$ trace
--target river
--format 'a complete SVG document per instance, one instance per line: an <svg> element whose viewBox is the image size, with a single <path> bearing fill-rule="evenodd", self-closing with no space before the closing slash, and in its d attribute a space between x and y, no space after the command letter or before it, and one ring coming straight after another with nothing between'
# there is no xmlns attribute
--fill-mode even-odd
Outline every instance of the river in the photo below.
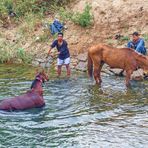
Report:
<svg viewBox="0 0 148 148"><path fill-rule="evenodd" d="M53 147L58 148L132 148L146 148L148 144L148 81L142 81L140 82L132 81L132 88L127 90L124 83L124 78L109 76L103 76L102 88L95 86L93 81L88 80L86 74L72 74L72 77L68 79L66 77L58 78L54 77L44 84L44 98L47 105L41 109L33 109L16 112L8 112L0 111L0 148L49 148ZM27 91L30 87L33 77L32 69L29 67L1 65L0 68L0 100L9 97L19 95Z"/></svg>

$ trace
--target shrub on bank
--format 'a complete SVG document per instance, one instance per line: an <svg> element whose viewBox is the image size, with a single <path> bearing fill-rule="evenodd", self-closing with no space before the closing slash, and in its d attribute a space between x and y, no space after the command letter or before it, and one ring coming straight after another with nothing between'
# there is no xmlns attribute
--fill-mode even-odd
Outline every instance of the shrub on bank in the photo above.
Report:
<svg viewBox="0 0 148 148"><path fill-rule="evenodd" d="M22 62L28 64L26 63L31 63L31 62L33 58L31 54L26 52L25 52L23 48L16 48L12 49L12 47L11 47L7 45L8 46L2 47L1 45L0 50L1 54L0 55L0 63L13 63L17 61L18 61L19 58L20 62Z"/></svg>
<svg viewBox="0 0 148 148"><path fill-rule="evenodd" d="M68 11L63 8L60 8L59 10L59 14L61 18L63 21L68 20L69 20L75 23L76 24L77 24L83 27L86 27L92 24L93 18L93 16L90 11L91 11L91 8L87 3L82 13L78 12L74 12L76 13Z"/></svg>

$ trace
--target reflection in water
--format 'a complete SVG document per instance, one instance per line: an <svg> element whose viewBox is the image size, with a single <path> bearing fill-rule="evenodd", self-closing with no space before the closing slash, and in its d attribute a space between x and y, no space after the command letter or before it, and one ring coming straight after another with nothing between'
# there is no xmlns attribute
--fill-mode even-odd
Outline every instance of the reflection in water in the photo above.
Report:
<svg viewBox="0 0 148 148"><path fill-rule="evenodd" d="M120 78L115 79L114 77L104 77L101 89L96 86L83 75L75 77L68 79L64 78L53 80L51 80L44 85L44 98L47 105L42 109L33 109L21 112L13 112L11 113L0 111L0 147L61 147L70 147L83 148L90 147L95 148L101 147L105 148L112 147L126 147L142 148L148 146L148 113L147 115L148 107L147 91L148 82L132 82L132 89L126 90L124 82L124 79ZM23 93L31 86L31 81L20 79L16 81L16 79L0 79L0 99L10 96L18 95Z"/></svg>

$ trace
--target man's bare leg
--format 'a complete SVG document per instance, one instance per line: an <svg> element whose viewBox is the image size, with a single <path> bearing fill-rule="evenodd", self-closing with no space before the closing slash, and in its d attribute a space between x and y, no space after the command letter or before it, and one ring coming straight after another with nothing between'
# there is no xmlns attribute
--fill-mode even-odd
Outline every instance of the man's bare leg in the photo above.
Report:
<svg viewBox="0 0 148 148"><path fill-rule="evenodd" d="M71 70L69 64L66 65L67 74L68 78L71 74Z"/></svg>
<svg viewBox="0 0 148 148"><path fill-rule="evenodd" d="M58 65L58 67L57 72L59 78L61 74L62 65Z"/></svg>

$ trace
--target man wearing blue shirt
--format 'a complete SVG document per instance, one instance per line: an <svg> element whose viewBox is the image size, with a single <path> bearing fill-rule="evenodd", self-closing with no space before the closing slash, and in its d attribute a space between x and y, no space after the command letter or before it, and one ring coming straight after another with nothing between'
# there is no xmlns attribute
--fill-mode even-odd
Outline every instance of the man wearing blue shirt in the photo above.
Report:
<svg viewBox="0 0 148 148"><path fill-rule="evenodd" d="M139 33L137 32L135 32L132 34L133 40L128 42L127 47L129 48L131 48L136 49L134 50L144 55L146 55L146 51L145 44L143 39L139 37Z"/></svg>
<svg viewBox="0 0 148 148"><path fill-rule="evenodd" d="M50 48L48 52L48 56L50 53L52 48L56 47L58 51L58 55L57 62L58 69L57 71L59 77L61 74L62 65L65 65L67 70L67 76L70 76L70 65L69 67L70 61L70 55L67 43L63 38L63 33L58 33L58 35L57 40L53 41L53 43L52 43Z"/></svg>
<svg viewBox="0 0 148 148"><path fill-rule="evenodd" d="M144 54L142 55L146 55L146 51L145 44L143 39L139 37L139 33L138 32L134 32L132 35L132 39L133 37L132 41L129 41L127 45L128 48L132 48L139 53ZM123 76L123 74L124 70L122 70L119 74L119 76ZM144 74L146 73L145 71Z"/></svg>

